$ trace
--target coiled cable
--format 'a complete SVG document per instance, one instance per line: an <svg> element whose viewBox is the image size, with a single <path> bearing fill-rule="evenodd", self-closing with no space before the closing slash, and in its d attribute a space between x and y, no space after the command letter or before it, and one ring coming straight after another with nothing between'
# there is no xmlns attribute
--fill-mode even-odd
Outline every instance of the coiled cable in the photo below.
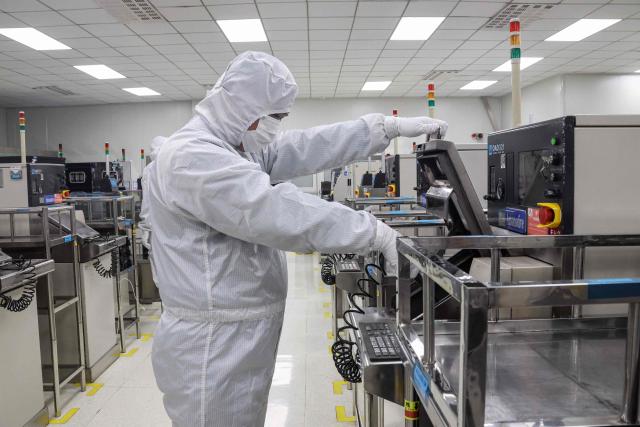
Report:
<svg viewBox="0 0 640 427"><path fill-rule="evenodd" d="M109 269L104 266L98 258L92 264L98 275L104 278L112 278L115 274L116 267L118 260L118 255L115 250L111 250L111 265Z"/></svg>
<svg viewBox="0 0 640 427"><path fill-rule="evenodd" d="M0 270L8 270L19 271L23 276L26 283L23 288L21 298L15 299L8 295L0 295L0 307L12 312L21 312L27 309L34 299L36 291L36 279L35 266L33 266L31 260L29 259L18 258L13 260L12 263L16 268L8 268L6 267L0 268Z"/></svg>
<svg viewBox="0 0 640 427"><path fill-rule="evenodd" d="M321 269L321 279L325 284L330 286L335 285L336 275L335 271L336 261L342 261L355 258L355 254L333 254L326 257L322 264Z"/></svg>

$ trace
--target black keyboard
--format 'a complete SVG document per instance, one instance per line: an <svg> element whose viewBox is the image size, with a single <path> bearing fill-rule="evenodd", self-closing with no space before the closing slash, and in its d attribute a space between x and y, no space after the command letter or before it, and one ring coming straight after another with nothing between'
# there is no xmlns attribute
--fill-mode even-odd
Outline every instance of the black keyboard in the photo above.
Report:
<svg viewBox="0 0 640 427"><path fill-rule="evenodd" d="M361 323L360 328L370 361L387 361L400 360L400 350L396 335L392 330L390 324L385 322L378 322L374 323Z"/></svg>

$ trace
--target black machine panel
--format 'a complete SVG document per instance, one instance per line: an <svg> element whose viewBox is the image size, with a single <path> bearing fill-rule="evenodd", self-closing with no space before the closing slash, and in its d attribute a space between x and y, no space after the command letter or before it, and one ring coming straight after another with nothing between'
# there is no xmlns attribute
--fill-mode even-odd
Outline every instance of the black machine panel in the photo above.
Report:
<svg viewBox="0 0 640 427"><path fill-rule="evenodd" d="M385 157L385 169L386 181L387 185L395 185L395 192L389 195L393 197L400 197L400 155L394 155ZM390 189L388 189L388 190L390 194Z"/></svg>
<svg viewBox="0 0 640 427"><path fill-rule="evenodd" d="M65 159L57 157L37 156L27 156L27 169L28 203L30 207L59 203L62 202L61 192L66 188L65 181ZM0 163L5 164L19 164L21 160L19 156L10 156L0 158Z"/></svg>
<svg viewBox="0 0 640 427"><path fill-rule="evenodd" d="M560 118L493 133L488 136L488 193L485 197L488 201L489 224L522 234L571 234L573 230L573 170L575 117L567 116ZM554 216L551 212L552 207L556 217L561 211L561 223L556 227L547 227L540 225L547 222L547 215Z"/></svg>
<svg viewBox="0 0 640 427"><path fill-rule="evenodd" d="M99 192L112 192L112 186L110 181L105 172L105 162L88 162L84 163L66 163L66 178L67 188L72 192L84 192L88 193Z"/></svg>

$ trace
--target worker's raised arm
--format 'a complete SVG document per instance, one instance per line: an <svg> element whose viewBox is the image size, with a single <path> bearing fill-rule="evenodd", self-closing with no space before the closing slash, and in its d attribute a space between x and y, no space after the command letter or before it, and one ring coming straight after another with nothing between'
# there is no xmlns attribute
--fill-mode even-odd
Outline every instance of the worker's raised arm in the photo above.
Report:
<svg viewBox="0 0 640 427"><path fill-rule="evenodd" d="M282 132L273 144L269 145L263 152L256 154L263 168L270 176L273 182L286 180L336 167L340 167L357 160L364 160L369 156L383 151L394 137L401 136L412 137L427 133L435 133L439 130L443 136L446 129L446 123L425 117L399 118L370 113L356 120L315 127L303 130L294 130Z"/></svg>
<svg viewBox="0 0 640 427"><path fill-rule="evenodd" d="M279 249L294 251L364 252L373 246L376 233L376 219L368 213L354 211L340 204L327 202L317 197L304 193L288 182L272 187L268 175L263 172L258 165L248 161L235 154L205 142L191 142L168 148L158 159L158 167L167 173L158 176L161 198L167 207L177 213L197 219L219 232L238 239Z"/></svg>

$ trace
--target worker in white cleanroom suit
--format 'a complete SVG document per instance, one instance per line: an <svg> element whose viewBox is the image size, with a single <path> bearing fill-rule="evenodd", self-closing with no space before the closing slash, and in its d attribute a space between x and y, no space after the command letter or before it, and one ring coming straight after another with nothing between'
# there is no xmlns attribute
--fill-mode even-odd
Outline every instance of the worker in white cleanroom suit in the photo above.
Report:
<svg viewBox="0 0 640 427"><path fill-rule="evenodd" d="M138 224L138 231L140 234L142 245L150 251L151 247L150 245L151 233L150 225L148 219L149 207L149 203L145 196L148 191L148 177L151 169L155 167L155 160L160 147L167 139L165 136L155 136L151 142L151 148L149 156L150 160L151 160L149 164L145 166L142 172L141 184L142 188L142 200L140 214L139 213L140 220Z"/></svg>
<svg viewBox="0 0 640 427"><path fill-rule="evenodd" d="M277 182L343 165L383 151L392 138L447 131L445 123L427 118L396 118L374 113L355 120L307 129L278 132L280 119L289 112L298 91L292 74L281 61L265 53L245 52L234 59L204 99L195 108L195 115L160 147L154 167L149 170L147 195L154 268L165 309L155 335L152 358L157 383L164 394L165 409L175 425L182 427L250 427L263 426L287 293L287 273L284 251L347 253L381 250L391 263L397 263L395 232L366 212L356 212L341 204L327 202L286 182L273 186Z"/></svg>

